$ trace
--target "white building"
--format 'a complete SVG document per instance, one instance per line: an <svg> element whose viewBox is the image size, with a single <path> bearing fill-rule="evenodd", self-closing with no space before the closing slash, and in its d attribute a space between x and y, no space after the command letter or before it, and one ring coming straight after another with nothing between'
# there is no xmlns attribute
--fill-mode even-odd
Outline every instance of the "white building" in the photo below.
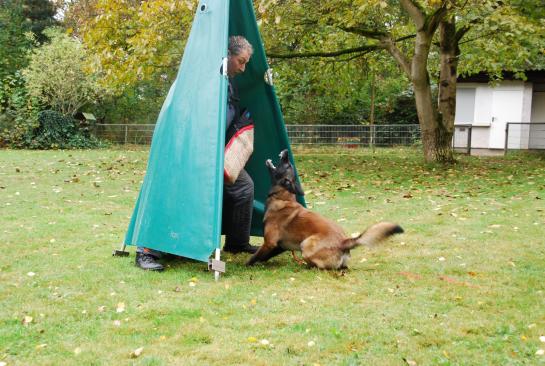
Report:
<svg viewBox="0 0 545 366"><path fill-rule="evenodd" d="M512 74L504 73L504 79L496 85L489 84L489 78L485 73L459 79L457 85L457 93L454 144L455 148L465 148L471 136L471 154L503 154L506 144L508 149L545 149L545 71L527 71L527 81L515 79ZM468 128L463 125L471 125L471 135ZM506 127L509 122L509 130L506 134Z"/></svg>

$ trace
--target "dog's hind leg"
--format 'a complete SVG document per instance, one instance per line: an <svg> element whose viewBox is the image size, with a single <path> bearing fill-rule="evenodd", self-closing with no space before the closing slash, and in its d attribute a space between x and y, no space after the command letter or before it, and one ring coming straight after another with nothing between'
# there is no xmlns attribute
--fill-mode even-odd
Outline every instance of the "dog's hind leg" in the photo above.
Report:
<svg viewBox="0 0 545 366"><path fill-rule="evenodd" d="M343 259L342 259L338 249L328 244L326 240L328 240L316 235L312 235L304 240L301 244L302 255L304 259L310 266L314 266L323 269L338 269L343 263Z"/></svg>

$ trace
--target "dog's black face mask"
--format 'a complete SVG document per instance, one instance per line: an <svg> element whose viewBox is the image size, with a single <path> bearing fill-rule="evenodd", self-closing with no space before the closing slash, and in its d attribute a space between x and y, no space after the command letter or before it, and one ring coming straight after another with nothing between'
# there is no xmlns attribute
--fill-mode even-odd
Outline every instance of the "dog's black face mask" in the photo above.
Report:
<svg viewBox="0 0 545 366"><path fill-rule="evenodd" d="M295 173L293 167L290 163L287 150L283 150L280 154L280 161L277 167L275 167L269 158L266 162L266 166L268 167L269 173L271 177L271 182L273 186L278 185L282 186L290 192L297 195L304 195L304 192L302 188L295 178Z"/></svg>

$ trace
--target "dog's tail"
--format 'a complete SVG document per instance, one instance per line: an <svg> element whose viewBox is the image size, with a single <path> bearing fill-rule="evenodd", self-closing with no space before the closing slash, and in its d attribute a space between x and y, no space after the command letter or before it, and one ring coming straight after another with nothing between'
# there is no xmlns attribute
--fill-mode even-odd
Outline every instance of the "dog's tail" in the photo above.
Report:
<svg viewBox="0 0 545 366"><path fill-rule="evenodd" d="M350 250L360 245L365 245L369 247L373 246L381 242L391 236L395 234L402 233L404 232L403 228L397 224L389 222L380 222L365 230L362 234L354 238L348 238L343 241L342 245L342 249L346 250Z"/></svg>

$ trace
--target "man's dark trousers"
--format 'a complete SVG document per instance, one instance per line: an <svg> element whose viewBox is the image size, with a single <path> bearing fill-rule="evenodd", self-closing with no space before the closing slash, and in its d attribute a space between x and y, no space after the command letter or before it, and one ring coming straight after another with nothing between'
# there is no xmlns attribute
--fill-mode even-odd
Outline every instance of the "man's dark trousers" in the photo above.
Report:
<svg viewBox="0 0 545 366"><path fill-rule="evenodd" d="M223 208L222 223L222 231L226 236L225 247L234 248L245 245L249 243L252 213L253 209L254 191L254 184L252 179L243 168L234 184L230 185L224 184Z"/></svg>

